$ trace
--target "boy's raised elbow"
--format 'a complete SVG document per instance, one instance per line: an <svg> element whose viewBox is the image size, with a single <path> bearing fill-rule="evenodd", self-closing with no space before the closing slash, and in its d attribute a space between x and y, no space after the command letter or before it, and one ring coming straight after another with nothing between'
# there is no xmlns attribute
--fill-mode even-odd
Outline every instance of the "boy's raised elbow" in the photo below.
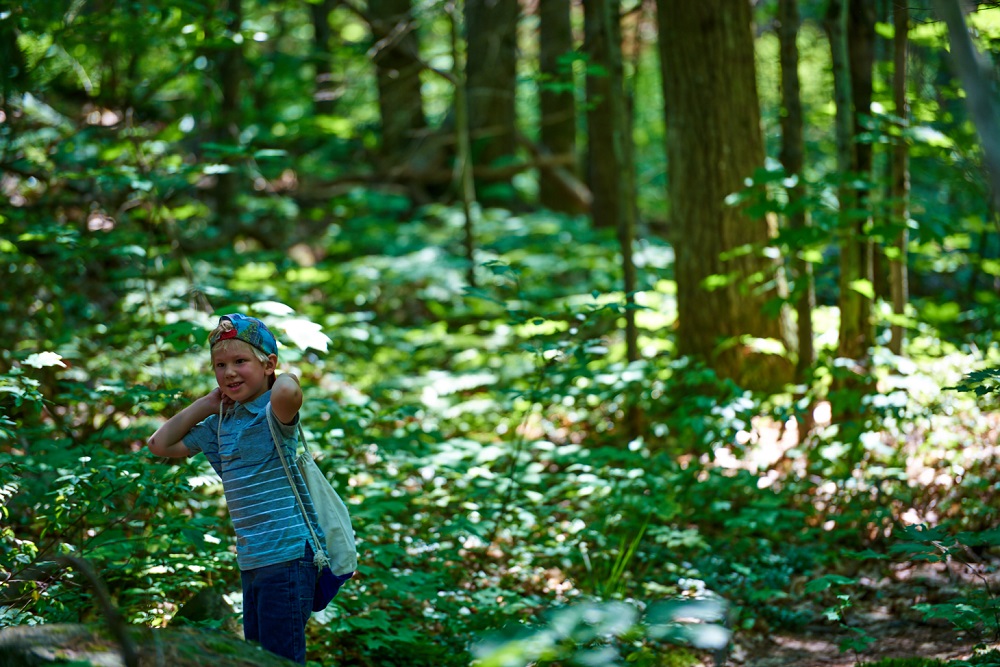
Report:
<svg viewBox="0 0 1000 667"><path fill-rule="evenodd" d="M294 376L289 374L279 376L271 390L271 404L276 416L284 423L290 423L301 406L303 401L301 387Z"/></svg>
<svg viewBox="0 0 1000 667"><path fill-rule="evenodd" d="M155 434L146 441L147 448L153 456L165 458L180 458L188 456L190 453L186 446L181 442L170 444L164 444Z"/></svg>
<svg viewBox="0 0 1000 667"><path fill-rule="evenodd" d="M162 457L167 457L166 448L162 446L154 433L154 435L147 439L146 444L148 450L153 456Z"/></svg>

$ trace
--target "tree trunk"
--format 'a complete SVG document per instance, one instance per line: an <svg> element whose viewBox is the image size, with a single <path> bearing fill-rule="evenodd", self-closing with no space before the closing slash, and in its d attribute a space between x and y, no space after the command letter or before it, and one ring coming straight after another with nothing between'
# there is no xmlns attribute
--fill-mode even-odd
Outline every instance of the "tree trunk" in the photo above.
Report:
<svg viewBox="0 0 1000 667"><path fill-rule="evenodd" d="M521 4L515 0L478 0L465 3L467 56L466 63L466 75L470 129L474 165L492 166L514 159L517 145L515 98L517 57L517 29ZM509 204L515 199L510 183L477 184L477 197L486 203Z"/></svg>
<svg viewBox="0 0 1000 667"><path fill-rule="evenodd" d="M803 175L804 153L803 118L798 67L799 55L796 41L800 22L797 4L797 0L778 0L778 33L780 48L782 109L781 118L782 137L781 160L787 174L797 180L789 190L789 212L787 216L787 225L800 239L810 222L802 203L804 196ZM797 318L798 355L795 374L797 383L805 383L810 368L815 359L812 319L812 314L815 307L815 293L811 263L804 260L800 250L791 263Z"/></svg>
<svg viewBox="0 0 1000 667"><path fill-rule="evenodd" d="M411 0L369 0L373 35L375 41L374 58L379 95L379 103L382 125L382 156L388 164L401 164L415 136L426 128L427 124L423 109L420 74L423 67L419 59L419 45L412 16Z"/></svg>
<svg viewBox="0 0 1000 667"><path fill-rule="evenodd" d="M14 125L10 106L12 96L18 91L25 90L30 87L28 74L23 53L18 42L18 35L16 15L9 12L0 17L0 63L4 63L0 68L0 109L3 113L8 132ZM8 135L8 141L14 138Z"/></svg>
<svg viewBox="0 0 1000 667"><path fill-rule="evenodd" d="M861 247L856 236L856 196L850 175L856 163L855 151L851 75L848 41L849 0L831 0L827 24L833 62L836 114L837 169L841 180L838 190L839 210L838 237L840 249L839 307L840 317L838 356L861 361L866 354L865 337L861 321L863 295L859 291L857 281L863 277Z"/></svg>
<svg viewBox="0 0 1000 667"><path fill-rule="evenodd" d="M966 102L972 120L980 136L982 143L993 211L1000 211L1000 105L993 94L994 78L990 63L979 52L972 40L959 3L952 0L933 0L934 11L947 24L950 43L953 69L960 79L966 92Z"/></svg>
<svg viewBox="0 0 1000 667"><path fill-rule="evenodd" d="M587 114L587 182L593 196L591 211L594 226L615 229L619 219L619 206L622 200L620 173L621 164L614 161L609 153L616 141L614 103L622 97L620 47L620 25L617 19L618 0L585 0L583 4L585 28L584 49L588 63L586 81ZM610 11L609 2L613 2L616 19L610 27L604 25ZM612 51L619 53L618 64L612 64Z"/></svg>
<svg viewBox="0 0 1000 667"><path fill-rule="evenodd" d="M755 69L751 9L749 2L657 0L667 135L669 194L678 298L678 352L705 360L722 375L749 387L772 388L790 379L790 363L780 355L767 354L752 345L754 339L773 339L785 345L783 320L767 313L766 305L779 295L773 285L778 266L759 252L725 254L745 246L761 250L770 240L767 220L751 218L742 208L727 204L727 196L744 188L744 182L765 161Z"/></svg>
<svg viewBox="0 0 1000 667"><path fill-rule="evenodd" d="M634 240L635 214L634 175L631 157L632 153L631 124L625 104L620 32L620 6L618 0L584 0L585 48L592 72L587 78L589 165L593 197L592 212L595 226L616 229L622 254L623 284L626 305L625 326L627 357L631 362L638 359L637 329L635 322L634 297L636 277L632 248Z"/></svg>
<svg viewBox="0 0 1000 667"><path fill-rule="evenodd" d="M225 46L220 48L216 62L218 78L217 82L221 95L214 131L216 143L232 146L238 142L241 121L240 108L240 84L243 78L243 51L242 42L234 37L240 33L242 21L242 0L225 0L223 7L224 40ZM230 165L230 171L218 174L215 189L216 213L219 226L227 237L235 236L239 231L239 221L236 209L236 200L238 189L238 174L232 160L227 157L224 162Z"/></svg>
<svg viewBox="0 0 1000 667"><path fill-rule="evenodd" d="M332 115L335 109L336 91L337 86L333 76L330 58L330 41L332 34L329 22L330 14L339 0L320 0L315 3L310 3L314 33L315 65L314 103L316 115Z"/></svg>
<svg viewBox="0 0 1000 667"><path fill-rule="evenodd" d="M464 221L463 228L463 246L467 260L466 275L467 284L471 287L476 287L475 258L475 228L474 211L479 210L474 205L476 197L471 153L470 126L468 114L467 83L463 75L467 59L468 50L464 48L460 38L460 15L453 5L449 10L454 87L455 85L454 106L456 141L455 169L452 176L463 208Z"/></svg>
<svg viewBox="0 0 1000 667"><path fill-rule="evenodd" d="M547 0L539 4L538 12L539 24L539 67L541 75L540 96L540 143L548 153L576 155L576 117L573 70L570 62L563 59L572 54L574 50L571 16L571 0ZM569 213L580 213L579 196L566 188L567 180L550 170L541 170L539 177L539 194L541 204L548 209ZM569 170L575 177L577 171L575 167Z"/></svg>
<svg viewBox="0 0 1000 667"><path fill-rule="evenodd" d="M893 243L894 252L890 260L890 290L894 315L903 316L908 300L908 265L907 258L910 179L908 145L901 132L908 126L908 108L906 91L909 9L905 0L893 0L894 48L893 92L895 111L900 123L900 134L892 150L892 179L893 223L898 226L899 232ZM893 323L891 329L890 349L896 355L902 354L905 331L901 324Z"/></svg>
<svg viewBox="0 0 1000 667"><path fill-rule="evenodd" d="M871 107L873 92L873 73L875 57L875 35L876 5L869 0L849 0L848 38L853 114L853 140L855 144L853 173L870 182L873 175L873 144L866 141L858 141L858 137L868 129L864 125L871 117ZM857 211L854 224L854 241L859 247L857 253L860 258L859 272L853 278L869 285L866 290L871 296L861 295L859 321L850 327L860 333L861 339L856 349L863 355L849 358L863 359L874 344L873 308L874 300L874 244L867 231L871 225L870 191L865 187L856 192Z"/></svg>

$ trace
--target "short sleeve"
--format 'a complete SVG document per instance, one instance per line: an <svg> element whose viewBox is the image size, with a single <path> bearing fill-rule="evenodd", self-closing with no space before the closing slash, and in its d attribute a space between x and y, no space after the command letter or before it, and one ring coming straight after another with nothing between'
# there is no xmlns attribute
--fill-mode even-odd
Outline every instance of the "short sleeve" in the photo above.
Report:
<svg viewBox="0 0 1000 667"><path fill-rule="evenodd" d="M273 411L268 410L274 418L273 423L277 426L278 432L282 437L286 448L291 448L293 451L297 443L298 429L300 418L298 411L290 424L284 424L274 415ZM267 407L270 408L270 403ZM265 419L267 418L265 413Z"/></svg>
<svg viewBox="0 0 1000 667"><path fill-rule="evenodd" d="M206 446L214 442L217 438L218 415L212 415L207 418L193 427L182 439L182 441L192 454L203 452Z"/></svg>

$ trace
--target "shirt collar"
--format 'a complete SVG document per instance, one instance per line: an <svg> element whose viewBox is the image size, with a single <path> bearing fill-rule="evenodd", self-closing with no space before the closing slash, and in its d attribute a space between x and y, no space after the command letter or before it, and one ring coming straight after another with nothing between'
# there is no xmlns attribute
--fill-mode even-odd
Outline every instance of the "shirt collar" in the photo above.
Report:
<svg viewBox="0 0 1000 667"><path fill-rule="evenodd" d="M260 396L253 400L248 402L238 404L255 416L265 409L270 399L270 389Z"/></svg>

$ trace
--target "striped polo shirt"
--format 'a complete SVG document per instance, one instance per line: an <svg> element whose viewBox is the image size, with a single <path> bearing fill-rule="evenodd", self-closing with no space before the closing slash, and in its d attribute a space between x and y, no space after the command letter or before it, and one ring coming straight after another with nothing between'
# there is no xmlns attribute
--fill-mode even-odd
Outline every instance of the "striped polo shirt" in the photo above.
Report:
<svg viewBox="0 0 1000 667"><path fill-rule="evenodd" d="M211 465L221 478L237 541L237 562L241 570L249 570L302 558L310 536L279 457L267 421L266 408L271 398L269 391L249 403L237 403L223 418L219 429L219 415L212 415L195 426L183 437L183 442L192 453L203 452ZM311 498L294 461L298 437L298 416L293 424L286 425L275 419L283 442L283 450L307 512L322 544L324 537L317 521Z"/></svg>

